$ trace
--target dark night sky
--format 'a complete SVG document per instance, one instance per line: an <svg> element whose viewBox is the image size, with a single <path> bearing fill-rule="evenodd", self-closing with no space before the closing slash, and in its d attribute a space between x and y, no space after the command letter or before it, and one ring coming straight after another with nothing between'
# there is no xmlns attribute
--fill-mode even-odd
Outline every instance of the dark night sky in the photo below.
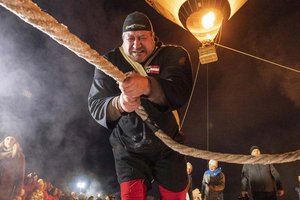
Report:
<svg viewBox="0 0 300 200"><path fill-rule="evenodd" d="M87 97L95 68L38 30L27 24L1 6L0 8L0 137L1 141L6 135L14 135L20 143L25 153L28 171L36 171L41 177L49 180L61 187L74 189L74 183L79 179L88 179L91 186L89 191L116 192L118 187L116 181L111 150L108 140L109 134L92 119L87 108ZM248 154L250 146L256 144L262 148L262 153L281 153L298 150L300 146L300 74L218 47L218 62L201 66L194 94L183 128L187 136L186 145L205 150L209 141L209 150L218 152L242 154ZM175 43L184 46L190 53L196 72L198 42L191 34L161 16L146 3L140 0L98 0L83 1L60 0L44 1L34 1L44 10L68 27L70 31L89 44L101 54L121 44L121 29L123 21L128 13L137 10L144 12L149 16L160 39L166 43ZM222 30L221 44L300 70L299 54L300 50L300 0L253 0L247 2L224 26ZM300 161L275 165L281 175L286 194L282 199L291 200L298 199L294 188L297 184L297 176L300 172ZM239 194L241 165L220 163L226 178L225 199L236 199ZM187 157L194 167L193 179L195 187L199 187L206 167L206 160ZM207 122L209 122L209 133L207 129Z"/></svg>

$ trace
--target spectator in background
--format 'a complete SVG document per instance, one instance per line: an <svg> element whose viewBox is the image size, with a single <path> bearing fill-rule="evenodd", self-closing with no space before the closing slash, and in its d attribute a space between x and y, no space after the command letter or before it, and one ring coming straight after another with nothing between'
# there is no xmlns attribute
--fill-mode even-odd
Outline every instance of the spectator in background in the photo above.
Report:
<svg viewBox="0 0 300 200"><path fill-rule="evenodd" d="M108 195L106 195L105 198L105 200L114 200L115 199L114 196Z"/></svg>
<svg viewBox="0 0 300 200"><path fill-rule="evenodd" d="M46 192L44 183L43 179L39 179L38 181L38 185L36 189L32 194L30 198L30 200L47 200L48 198L48 193Z"/></svg>
<svg viewBox="0 0 300 200"><path fill-rule="evenodd" d="M63 190L59 189L58 188L58 192L59 200L70 200L67 196Z"/></svg>
<svg viewBox="0 0 300 200"><path fill-rule="evenodd" d="M14 199L17 200L25 200L25 196L24 196L25 194L25 190L23 189L22 188L21 193L17 198Z"/></svg>
<svg viewBox="0 0 300 200"><path fill-rule="evenodd" d="M280 176L279 174L273 165L269 164L245 164L242 169L241 178L241 193L242 197L248 197L252 196L253 200L277 200L277 196L284 196L284 191L280 180ZM252 156L260 156L260 150L258 146L253 146L249 149Z"/></svg>
<svg viewBox="0 0 300 200"><path fill-rule="evenodd" d="M70 200L78 200L79 199L76 193L75 192L71 192L71 195Z"/></svg>
<svg viewBox="0 0 300 200"><path fill-rule="evenodd" d="M298 187L297 187L294 189L298 192L299 198L299 200L300 200L300 175L298 175Z"/></svg>
<svg viewBox="0 0 300 200"><path fill-rule="evenodd" d="M188 182L188 191L187 195L188 195L187 199L192 200L193 200L193 192L192 194L193 190L192 177L192 175L193 167L191 163L189 162L187 162L187 166Z"/></svg>
<svg viewBox="0 0 300 200"><path fill-rule="evenodd" d="M32 173L33 177L33 181L36 183L38 183L39 177L35 172Z"/></svg>
<svg viewBox="0 0 300 200"><path fill-rule="evenodd" d="M202 183L202 192L201 190L202 196L202 200L223 200L223 191L225 187L225 176L222 172L221 168L218 168L218 162L215 160L210 160L208 164L208 168L210 168L204 173Z"/></svg>
<svg viewBox="0 0 300 200"><path fill-rule="evenodd" d="M34 180L34 176L37 176L33 173L29 173L24 179L24 183L23 187L25 194L24 193L24 198L25 200L29 200L31 196L31 195L36 189L38 185L37 181Z"/></svg>
<svg viewBox="0 0 300 200"><path fill-rule="evenodd" d="M17 198L21 193L23 187L25 168L25 157L21 149L19 144L13 136L7 136L0 144L0 200L12 200Z"/></svg>
<svg viewBox="0 0 300 200"><path fill-rule="evenodd" d="M59 200L58 192L58 188L52 186L51 191L50 189L49 195L47 200Z"/></svg>
<svg viewBox="0 0 300 200"><path fill-rule="evenodd" d="M78 199L81 200L86 200L87 197L86 197L85 193L81 192L80 193L78 196Z"/></svg>
<svg viewBox="0 0 300 200"><path fill-rule="evenodd" d="M52 183L48 181L44 181L44 185L45 189L49 195L51 192L52 191L53 192L52 188L53 190L54 187Z"/></svg>

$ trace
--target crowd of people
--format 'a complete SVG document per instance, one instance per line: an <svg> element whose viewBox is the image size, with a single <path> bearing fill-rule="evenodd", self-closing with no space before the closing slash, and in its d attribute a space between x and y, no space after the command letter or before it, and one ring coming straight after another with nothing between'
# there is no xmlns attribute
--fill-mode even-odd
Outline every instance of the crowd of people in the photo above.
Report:
<svg viewBox="0 0 300 200"><path fill-rule="evenodd" d="M14 137L8 135L0 144L0 200L112 200L116 197L109 195L103 198L99 196L88 196L83 193L76 194L75 192L65 192L52 184L52 183L41 178L36 173L30 172L25 177L25 158L19 144ZM276 200L278 196L283 196L284 192L278 172L273 165L251 164L245 164L242 169L241 176L241 199L266 200ZM225 174L223 173L216 160L209 160L208 164L208 168L203 175L201 191L193 187L193 182L192 175L193 167L190 162L186 162L186 171L188 180L185 199L190 200L194 199L199 200L224 200L223 193L225 186ZM260 149L257 145L250 148L250 154L253 156L260 156ZM155 198L147 195L147 199L155 199ZM299 192L299 187L295 190Z"/></svg>
<svg viewBox="0 0 300 200"><path fill-rule="evenodd" d="M97 196L92 196L87 195L83 192L78 193L74 192L69 192L71 191L66 192L52 184L52 183L41 178L35 173L30 172L26 175L24 179L24 183L21 192L16 198L12 199L13 200L113 200L115 199L113 195L106 195L105 197ZM10 199L5 199L8 200Z"/></svg>
<svg viewBox="0 0 300 200"><path fill-rule="evenodd" d="M277 198L284 195L284 190L282 184L280 180L280 176L278 172L275 167L271 164L246 164L242 166L241 179L241 195L239 199L246 200L277 200ZM208 170L204 171L201 190L198 197L194 192L193 194L187 193L188 199L205 200L224 200L223 193L225 186L225 176L220 167L218 167L218 161L214 160L209 160L208 165ZM252 146L250 149L250 154L253 156L259 156L261 152L259 146ZM187 166L187 172L188 176L191 176L192 165L188 161ZM189 191L193 189L194 188L189 188ZM192 186L192 183L188 185Z"/></svg>
<svg viewBox="0 0 300 200"><path fill-rule="evenodd" d="M20 195L16 198L13 200L113 200L116 198L112 195L100 196L100 193L96 196L90 195L88 195L83 192L79 192L78 194L75 192L65 191L57 187L50 182L45 180L41 178L35 173L30 173L25 176L23 187L23 188Z"/></svg>
<svg viewBox="0 0 300 200"><path fill-rule="evenodd" d="M26 173L25 164L25 157L21 148L15 137L11 136L7 136L0 143L0 200L113 200L114 196L110 195L106 195L105 197L98 196L96 197L92 196L88 196L83 193L76 194L75 192L65 192L61 189L55 186L50 182L43 179L33 172Z"/></svg>

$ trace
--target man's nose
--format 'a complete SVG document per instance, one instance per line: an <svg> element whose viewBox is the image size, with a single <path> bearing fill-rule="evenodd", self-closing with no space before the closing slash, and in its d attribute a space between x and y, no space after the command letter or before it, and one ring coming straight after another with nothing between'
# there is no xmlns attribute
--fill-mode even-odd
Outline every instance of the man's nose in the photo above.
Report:
<svg viewBox="0 0 300 200"><path fill-rule="evenodd" d="M138 38L137 37L134 41L134 45L133 43L134 48L139 48L141 45L141 40Z"/></svg>

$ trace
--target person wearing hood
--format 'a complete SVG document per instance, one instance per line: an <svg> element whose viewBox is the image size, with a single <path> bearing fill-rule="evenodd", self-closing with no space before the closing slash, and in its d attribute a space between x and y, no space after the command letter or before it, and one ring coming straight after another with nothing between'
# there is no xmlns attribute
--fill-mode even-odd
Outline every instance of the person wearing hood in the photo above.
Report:
<svg viewBox="0 0 300 200"><path fill-rule="evenodd" d="M299 196L299 200L300 200L300 175L298 175L298 187L295 187L295 189Z"/></svg>
<svg viewBox="0 0 300 200"><path fill-rule="evenodd" d="M202 188L201 192L202 200L223 200L223 191L225 187L225 176L222 171L220 167L218 167L218 161L214 160L209 160L208 167L209 169L204 173L202 181Z"/></svg>
<svg viewBox="0 0 300 200"><path fill-rule="evenodd" d="M25 157L21 149L19 144L13 136L7 136L0 144L0 200L12 200L17 198L22 192L25 173Z"/></svg>

